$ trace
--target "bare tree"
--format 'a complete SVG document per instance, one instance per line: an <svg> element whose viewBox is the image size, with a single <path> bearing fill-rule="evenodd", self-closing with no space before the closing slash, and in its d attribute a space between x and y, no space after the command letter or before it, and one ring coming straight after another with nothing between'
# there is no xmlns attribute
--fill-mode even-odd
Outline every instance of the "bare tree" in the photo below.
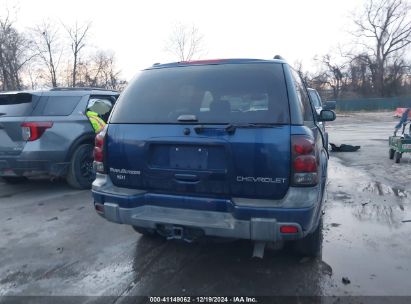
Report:
<svg viewBox="0 0 411 304"><path fill-rule="evenodd" d="M18 90L22 89L22 71L24 66L34 57L27 52L29 41L20 33L15 28L8 11L5 17L0 17L0 78L2 90Z"/></svg>
<svg viewBox="0 0 411 304"><path fill-rule="evenodd" d="M120 72L116 66L114 53L107 51L100 51L88 58L83 62L79 62L79 74L78 85L81 86L99 87L109 89L120 90L125 86L125 81L120 79Z"/></svg>
<svg viewBox="0 0 411 304"><path fill-rule="evenodd" d="M47 69L50 77L52 87L57 87L58 84L57 73L60 61L63 53L63 49L60 45L59 40L59 32L57 26L53 23L44 21L42 24L38 25L32 30L33 34L33 39L34 49Z"/></svg>
<svg viewBox="0 0 411 304"><path fill-rule="evenodd" d="M72 79L72 87L76 87L77 76L77 72L79 60L79 55L81 50L85 47L87 35L91 26L91 23L86 23L80 26L76 20L74 26L70 27L64 24L64 27L68 34L71 44L71 48L73 56Z"/></svg>
<svg viewBox="0 0 411 304"><path fill-rule="evenodd" d="M333 98L339 98L344 85L346 84L347 79L344 71L345 67L345 64L339 64L335 63L330 55L326 55L322 57L321 61L325 68L324 75L327 80L327 84L332 88L333 92Z"/></svg>
<svg viewBox="0 0 411 304"><path fill-rule="evenodd" d="M310 85L311 78L308 72L303 67L302 61L300 60L298 60L294 62L293 66L294 68L302 79L307 85Z"/></svg>
<svg viewBox="0 0 411 304"><path fill-rule="evenodd" d="M166 47L166 50L174 55L181 61L187 61L199 56L204 52L204 37L199 31L198 27L193 25L189 26L181 24L177 24L170 35L169 40Z"/></svg>
<svg viewBox="0 0 411 304"><path fill-rule="evenodd" d="M394 95L406 93L404 89L405 82L410 72L410 65L402 58L396 58L394 62L389 66L388 66L386 75L385 80L385 90L388 95Z"/></svg>
<svg viewBox="0 0 411 304"><path fill-rule="evenodd" d="M411 21L409 17L409 4L403 0L368 0L361 15L354 20L358 30L354 34L363 40L358 43L368 51L374 75L373 74L374 87L381 96L385 95L385 78L388 63L396 61L401 54L411 42Z"/></svg>
<svg viewBox="0 0 411 304"><path fill-rule="evenodd" d="M42 68L38 66L38 62L32 61L27 66L25 73L26 78L28 78L29 84L29 88L33 90L39 89L44 78L44 72Z"/></svg>
<svg viewBox="0 0 411 304"><path fill-rule="evenodd" d="M371 68L373 66L369 55L365 53L361 53L350 58L348 64L348 70L347 72L349 80L348 88L347 89L353 93L362 96L368 96L372 94L373 80L373 74Z"/></svg>

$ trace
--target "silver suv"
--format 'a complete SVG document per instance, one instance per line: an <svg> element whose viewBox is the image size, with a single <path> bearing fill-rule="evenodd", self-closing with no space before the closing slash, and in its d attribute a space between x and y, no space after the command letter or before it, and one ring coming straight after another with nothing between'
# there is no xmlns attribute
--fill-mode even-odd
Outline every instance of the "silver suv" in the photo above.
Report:
<svg viewBox="0 0 411 304"><path fill-rule="evenodd" d="M71 186L78 189L90 188L94 177L92 166L93 159L92 153L95 134L86 112L89 103L94 99L102 99L114 104L118 97L119 92L92 88L56 88L49 90L0 93L0 175L6 182L13 183L19 182L34 176L64 177ZM107 120L109 113L103 119Z"/></svg>

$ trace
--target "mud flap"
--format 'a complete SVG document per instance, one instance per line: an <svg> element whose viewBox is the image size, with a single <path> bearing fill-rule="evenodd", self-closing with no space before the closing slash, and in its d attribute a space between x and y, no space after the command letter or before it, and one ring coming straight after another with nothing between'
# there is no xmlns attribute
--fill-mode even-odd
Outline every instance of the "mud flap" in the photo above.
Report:
<svg viewBox="0 0 411 304"><path fill-rule="evenodd" d="M104 203L104 216L107 220L118 223L122 223L120 220L119 212L118 208L119 209L117 204L109 203Z"/></svg>
<svg viewBox="0 0 411 304"><path fill-rule="evenodd" d="M265 248L266 244L267 243L262 241L258 241L254 243L254 248L252 257L263 259L264 255Z"/></svg>
<svg viewBox="0 0 411 304"><path fill-rule="evenodd" d="M277 222L275 219L257 218L252 218L251 221L250 232L250 236L251 240L260 241L274 241L278 239L278 235Z"/></svg>

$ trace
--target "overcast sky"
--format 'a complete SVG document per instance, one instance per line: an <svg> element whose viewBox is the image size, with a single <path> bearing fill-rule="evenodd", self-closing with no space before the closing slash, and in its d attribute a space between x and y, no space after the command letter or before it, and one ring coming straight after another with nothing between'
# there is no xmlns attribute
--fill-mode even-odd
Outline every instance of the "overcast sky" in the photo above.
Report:
<svg viewBox="0 0 411 304"><path fill-rule="evenodd" d="M347 31L351 25L350 14L362 7L364 1L354 0L300 0L272 1L184 0L145 0L141 1L111 0L90 1L84 0L6 0L9 6L18 6L18 28L23 29L30 27L46 18L52 18L68 23L92 21L92 30L89 39L90 46L114 51L123 76L128 80L138 71L157 62L177 61L173 56L165 51L166 42L175 23L195 24L204 36L204 41L207 52L206 58L258 58L269 59L279 53L291 63L301 59L306 66L313 70L312 58L316 55L320 55L336 50L338 45L345 45L351 41Z"/></svg>

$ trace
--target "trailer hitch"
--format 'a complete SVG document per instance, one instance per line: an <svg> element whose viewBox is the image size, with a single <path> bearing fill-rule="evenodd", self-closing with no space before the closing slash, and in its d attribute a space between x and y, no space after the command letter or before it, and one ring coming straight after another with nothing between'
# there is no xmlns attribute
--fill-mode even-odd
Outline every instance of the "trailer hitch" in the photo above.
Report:
<svg viewBox="0 0 411 304"><path fill-rule="evenodd" d="M174 239L179 240L184 240L184 229L181 227L175 227L173 226L170 231L169 235L167 236L167 240L170 240Z"/></svg>
<svg viewBox="0 0 411 304"><path fill-rule="evenodd" d="M201 229L188 227L169 225L158 225L157 228L157 232L168 240L181 240L185 242L191 243L204 235L204 233Z"/></svg>

